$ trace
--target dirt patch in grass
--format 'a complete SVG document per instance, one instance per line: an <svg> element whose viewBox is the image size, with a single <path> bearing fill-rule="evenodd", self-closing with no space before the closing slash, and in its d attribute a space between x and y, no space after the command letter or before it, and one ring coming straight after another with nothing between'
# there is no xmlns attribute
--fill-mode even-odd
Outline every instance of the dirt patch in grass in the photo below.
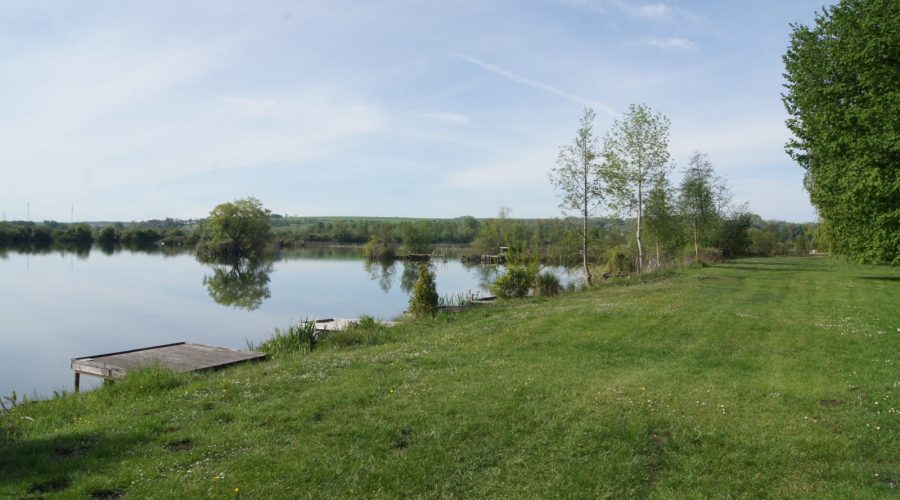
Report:
<svg viewBox="0 0 900 500"><path fill-rule="evenodd" d="M124 496L124 491L113 489L104 488L91 491L89 496L93 499L111 500L120 498Z"/></svg>
<svg viewBox="0 0 900 500"><path fill-rule="evenodd" d="M392 442L391 447L396 450L402 450L407 448L412 443L413 431L407 427L400 431L400 435Z"/></svg>
<svg viewBox="0 0 900 500"><path fill-rule="evenodd" d="M53 479L33 484L28 490L28 494L58 492L67 489L72 482L67 478L55 478Z"/></svg>
<svg viewBox="0 0 900 500"><path fill-rule="evenodd" d="M165 448L170 451L175 452L188 450L193 448L194 444L191 439L180 439L182 440L173 441L166 444Z"/></svg>

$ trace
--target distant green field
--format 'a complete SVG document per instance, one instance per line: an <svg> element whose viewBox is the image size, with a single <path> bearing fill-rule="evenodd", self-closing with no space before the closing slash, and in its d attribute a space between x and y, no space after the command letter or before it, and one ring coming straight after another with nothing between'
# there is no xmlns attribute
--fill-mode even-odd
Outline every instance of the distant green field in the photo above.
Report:
<svg viewBox="0 0 900 500"><path fill-rule="evenodd" d="M210 373L181 376L150 370L98 391L22 406L0 419L0 496L248 497L586 497L898 498L900 488L900 268L852 265L824 258L739 260L708 268L686 270L650 284L603 287L593 291L482 308L428 322L402 324L394 329L337 335L312 352Z"/></svg>

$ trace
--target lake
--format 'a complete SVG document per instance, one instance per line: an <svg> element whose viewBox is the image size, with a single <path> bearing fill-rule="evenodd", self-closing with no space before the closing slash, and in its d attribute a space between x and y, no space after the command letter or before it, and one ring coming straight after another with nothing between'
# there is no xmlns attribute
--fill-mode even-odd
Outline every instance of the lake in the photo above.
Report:
<svg viewBox="0 0 900 500"><path fill-rule="evenodd" d="M51 397L54 390L72 390L73 374L69 366L71 358L184 341L245 350L248 341L257 343L269 337L274 329L307 319L369 315L383 319L394 319L406 309L410 290L417 276L415 263L369 264L357 248L318 248L285 251L266 264L233 266L200 262L191 254L168 254L124 251L107 254L96 249L80 254L56 251L43 253L0 252L0 391L0 396L9 396L13 391L37 398ZM498 268L462 264L458 259L434 263L438 293L444 298L470 293L484 294ZM99 378L82 377L82 388L98 386ZM552 268L566 282L571 279L563 268Z"/></svg>

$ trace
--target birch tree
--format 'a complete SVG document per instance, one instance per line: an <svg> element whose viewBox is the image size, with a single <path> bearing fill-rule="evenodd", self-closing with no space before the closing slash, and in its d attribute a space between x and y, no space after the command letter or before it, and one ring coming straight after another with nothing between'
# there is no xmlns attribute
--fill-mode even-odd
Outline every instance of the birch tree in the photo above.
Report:
<svg viewBox="0 0 900 500"><path fill-rule="evenodd" d="M563 213L568 216L575 214L581 219L577 232L581 240L581 254L585 276L585 284L590 288L593 283L589 268L588 241L588 220L603 202L603 180L598 159L598 146L593 130L595 112L589 108L585 108L573 143L560 148L556 167L552 169L549 176L551 184L555 187L561 200L559 206Z"/></svg>
<svg viewBox="0 0 900 500"><path fill-rule="evenodd" d="M727 196L723 181L716 174L706 155L696 150L692 155L685 170L679 193L679 208L690 233L695 252L695 258L699 258L699 252L700 242L720 219L723 212Z"/></svg>
<svg viewBox="0 0 900 500"><path fill-rule="evenodd" d="M638 253L638 272L642 271L644 260L644 250L642 242L642 230L647 192L665 177L670 167L668 147L670 122L663 114L653 112L645 105L630 105L628 111L621 120L616 120L604 138L603 155L603 173L610 189L612 205L620 212L633 215L636 220L636 238Z"/></svg>

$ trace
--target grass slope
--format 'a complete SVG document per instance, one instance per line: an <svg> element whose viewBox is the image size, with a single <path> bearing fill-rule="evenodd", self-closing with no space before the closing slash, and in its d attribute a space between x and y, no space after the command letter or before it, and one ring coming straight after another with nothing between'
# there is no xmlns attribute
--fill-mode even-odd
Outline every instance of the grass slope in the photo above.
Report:
<svg viewBox="0 0 900 500"><path fill-rule="evenodd" d="M180 376L150 369L116 385L85 394L22 406L0 420L0 496L268 497L320 496L617 497L896 497L900 487L900 369L900 273L897 269L851 265L824 259L759 259L682 272L662 281L476 310L427 324L409 324L371 336L371 344L346 347L354 338L327 343L311 354L283 356L268 362L210 373Z"/></svg>

